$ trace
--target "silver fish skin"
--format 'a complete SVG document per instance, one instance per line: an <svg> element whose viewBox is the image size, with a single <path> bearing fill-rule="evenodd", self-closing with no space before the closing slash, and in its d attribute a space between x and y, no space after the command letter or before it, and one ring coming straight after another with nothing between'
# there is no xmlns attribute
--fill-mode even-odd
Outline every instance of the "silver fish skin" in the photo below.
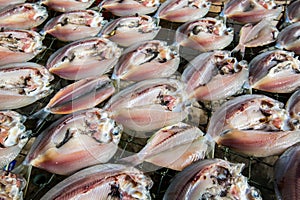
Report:
<svg viewBox="0 0 300 200"><path fill-rule="evenodd" d="M150 40L133 45L125 49L117 64L114 68L114 72L112 76L115 79L127 80L132 81L139 81L147 79L157 78L168 77L175 73L178 68L180 61L179 53L177 47L169 46L166 42L158 40Z"/></svg>
<svg viewBox="0 0 300 200"><path fill-rule="evenodd" d="M103 8L109 11L115 15L118 16L126 16L141 15L150 14L157 10L160 4L160 0L140 0L142 1L136 0L121 0L123 1L117 0L104 0L101 4L101 8Z"/></svg>
<svg viewBox="0 0 300 200"><path fill-rule="evenodd" d="M280 32L278 36L277 41L276 47L280 49L285 49L289 51L293 51L295 54L300 55L300 22L296 22L286 27L282 30Z"/></svg>
<svg viewBox="0 0 300 200"><path fill-rule="evenodd" d="M138 82L122 90L113 96L105 106L104 109L111 113L112 118L124 126L124 128L138 132L150 132L179 122L183 120L187 117L187 112L190 101L187 98L187 94L184 90L185 87L183 83L177 80L169 78L161 78L159 79L151 79Z"/></svg>
<svg viewBox="0 0 300 200"><path fill-rule="evenodd" d="M232 199L255 200L262 200L260 193L256 188L250 186L247 181L247 177L243 176L241 172L244 167L244 163L231 163L231 162L219 159L206 159L197 162L186 168L181 172L175 176L167 190L164 195L163 200L179 200L186 199L184 200L207 199Z"/></svg>
<svg viewBox="0 0 300 200"><path fill-rule="evenodd" d="M9 0L11 1L4 0L0 0L0 7L1 9L8 6L15 4L18 4L23 3L27 0Z"/></svg>
<svg viewBox="0 0 300 200"><path fill-rule="evenodd" d="M294 128L295 129L299 129L300 131L300 89L298 90L292 94L288 101L287 100L286 108L290 115L291 119L291 123Z"/></svg>
<svg viewBox="0 0 300 200"><path fill-rule="evenodd" d="M47 111L54 114L68 114L94 107L109 98L115 91L114 87L111 80L105 75L93 78L88 78L77 81L63 88L56 93L51 99L47 105L45 109Z"/></svg>
<svg viewBox="0 0 300 200"><path fill-rule="evenodd" d="M280 50L276 50L272 51L268 51L260 54L253 58L249 64L249 81L252 88L264 91L275 93L290 93L298 89L300 85L300 62L297 57L295 57L293 52L291 52Z"/></svg>
<svg viewBox="0 0 300 200"><path fill-rule="evenodd" d="M1 128L0 133L0 168L3 169L5 165L7 165L17 157L21 150L27 142L31 131L26 131L26 128L23 123L25 122L26 118L26 117L14 111L10 111L8 110L6 111L0 111L0 124Z"/></svg>
<svg viewBox="0 0 300 200"><path fill-rule="evenodd" d="M208 51L222 49L228 46L233 40L233 28L227 28L225 24L224 24L222 20L218 20L214 18L206 17L208 18L204 18L192 21L187 22L180 26L176 31L175 39L178 44L182 46L191 48L197 50L201 52L206 52Z"/></svg>
<svg viewBox="0 0 300 200"><path fill-rule="evenodd" d="M64 13L58 16L53 18L44 26L43 30L43 34L49 34L57 38L62 41L73 41L89 37L92 37L97 35L107 22L103 17L101 13L91 10L80 10L78 11L72 11Z"/></svg>
<svg viewBox="0 0 300 200"><path fill-rule="evenodd" d="M214 51L200 54L189 63L185 69L182 75L181 80L187 84L187 91L191 98L195 98L201 101L211 101L223 99L233 95L240 91L247 82L248 84L248 65L246 61L242 61L238 62L235 57L231 57L230 51Z"/></svg>
<svg viewBox="0 0 300 200"><path fill-rule="evenodd" d="M215 140L217 144L229 147L235 151L248 155L258 157L264 157L274 155L278 155L285 151L289 147L300 141L299 135L300 131L298 130L294 130L289 123L290 117L286 109L284 109L282 103L273 99L263 95L243 95L227 102L220 107L213 115L209 123L207 133Z"/></svg>
<svg viewBox="0 0 300 200"><path fill-rule="evenodd" d="M149 189L150 190L153 184L152 180L148 176L144 175L141 171L135 168L117 164L104 164L100 165L97 165L80 171L67 178L55 186L42 197L41 200L50 200L54 199L59 200L71 200L80 199L84 200L93 199L101 200L116 199L125 199L148 200L152 199L151 198Z"/></svg>
<svg viewBox="0 0 300 200"><path fill-rule="evenodd" d="M117 150L121 135L122 127L118 125L109 117L107 112L97 108L86 110L74 113L61 118L40 134L34 142L24 162L25 165L31 165L48 171L55 174L66 175L74 172L86 167L101 163L105 163L108 162Z"/></svg>
<svg viewBox="0 0 300 200"><path fill-rule="evenodd" d="M54 78L44 66L35 63L29 62L25 63L14 63L6 65L0 67L0 110L21 108L49 95L52 91L50 85L50 83Z"/></svg>
<svg viewBox="0 0 300 200"><path fill-rule="evenodd" d="M282 154L277 161L275 165L274 171L275 187L276 196L278 200L296 200L300 198L300 173L299 175L300 167L300 160L299 162L300 154L300 143L298 143L298 144L291 147Z"/></svg>
<svg viewBox="0 0 300 200"><path fill-rule="evenodd" d="M54 10L60 12L66 12L78 10L84 10L90 7L95 1L96 0L42 0L41 3L42 4L46 5L49 9Z"/></svg>
<svg viewBox="0 0 300 200"><path fill-rule="evenodd" d="M262 20L263 19L268 19L270 20L277 19L282 11L282 6L278 6L274 0L231 0L227 2L226 1L224 8L224 9L221 14L222 15L237 22L244 23L256 23Z"/></svg>
<svg viewBox="0 0 300 200"><path fill-rule="evenodd" d="M243 26L240 31L240 35L239 44L235 47L233 51L241 51L242 55L244 55L245 49L247 47L254 47L263 46L271 43L275 41L276 41L277 37L279 33L278 29L273 25L271 21L267 19L264 19L255 25L254 25L250 23Z"/></svg>
<svg viewBox="0 0 300 200"><path fill-rule="evenodd" d="M77 80L86 78L91 77L99 76L107 72L117 63L118 59L121 55L122 49L118 47L116 43L104 38L95 37L91 38L86 38L81 40L75 41L61 48L51 55L48 60L46 66L50 72L57 75L62 78L70 80Z"/></svg>
<svg viewBox="0 0 300 200"><path fill-rule="evenodd" d="M1 28L14 29L30 29L38 26L44 22L48 17L48 13L46 8L36 3L23 3L21 4L11 5L0 10L0 26Z"/></svg>
<svg viewBox="0 0 300 200"><path fill-rule="evenodd" d="M173 22L185 22L199 19L205 16L208 12L210 8L211 4L212 3L206 0L166 0L160 7L158 11L158 18Z"/></svg>
<svg viewBox="0 0 300 200"><path fill-rule="evenodd" d="M23 191L25 188L27 183L26 179L21 176L21 175L6 171L0 170L0 183L1 189L0 194L0 198L4 200L23 200L24 194L23 195Z"/></svg>
<svg viewBox="0 0 300 200"><path fill-rule="evenodd" d="M152 17L145 15L138 16L121 17L112 21L106 25L100 34L102 37L107 38L112 41L122 46L127 47L142 41L151 40L157 35L161 27L158 24L158 20Z"/></svg>
<svg viewBox="0 0 300 200"><path fill-rule="evenodd" d="M291 22L291 23L300 21L300 0L295 0L297 1L293 1L287 8L287 17L286 15L287 21Z"/></svg>
<svg viewBox="0 0 300 200"><path fill-rule="evenodd" d="M16 30L4 30L0 31L0 65L5 65L11 63L21 62L25 62L30 60L43 51L43 50L47 47L43 46L42 40L43 42L43 37L36 32L35 31L23 30L18 30L14 29Z"/></svg>
<svg viewBox="0 0 300 200"><path fill-rule="evenodd" d="M162 128L153 135L151 137L148 141L145 147L137 153L131 156L127 157L121 159L121 162L125 162L129 165L137 165L145 161L152 163L158 166L164 167L179 171L183 170L186 167L200 159L204 159L205 155L212 151L213 143L204 134L199 128L181 122L176 124Z"/></svg>

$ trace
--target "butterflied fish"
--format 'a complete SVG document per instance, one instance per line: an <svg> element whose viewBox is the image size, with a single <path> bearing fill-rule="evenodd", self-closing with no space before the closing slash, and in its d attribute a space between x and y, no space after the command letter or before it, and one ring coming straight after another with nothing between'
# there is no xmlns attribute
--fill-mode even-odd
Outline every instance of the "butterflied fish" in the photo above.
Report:
<svg viewBox="0 0 300 200"><path fill-rule="evenodd" d="M82 10L78 11L72 11L64 13L58 16L53 18L44 26L43 31L44 34L49 34L57 38L62 41L73 41L85 38L90 37L96 36L107 22L103 18L101 14L95 11L91 10Z"/></svg>
<svg viewBox="0 0 300 200"><path fill-rule="evenodd" d="M280 154L286 150L289 147L300 141L300 130L295 130L290 124L290 116L286 109L283 108L283 103L263 95L243 95L229 101L224 104L213 114L209 124L207 133L211 135L214 140L220 145L226 146L238 152L257 157L263 157Z"/></svg>
<svg viewBox="0 0 300 200"><path fill-rule="evenodd" d="M104 38L94 37L92 38L86 38L81 40L75 41L61 48L51 55L48 60L46 65L50 72L59 76L62 78L70 80L77 80L85 78L99 76L107 72L117 63L118 59L121 55L122 49L118 47L116 43Z"/></svg>
<svg viewBox="0 0 300 200"><path fill-rule="evenodd" d="M26 118L26 117L21 115L18 113L14 111L0 111L0 128L1 126L0 133L0 169L3 169L4 166L7 165L17 157L21 150L27 142L31 131L26 131L26 128L23 123L25 122ZM0 193L0 198L1 196L1 191Z"/></svg>
<svg viewBox="0 0 300 200"><path fill-rule="evenodd" d="M186 168L181 172L175 176L167 190L164 196L163 200L179 200L186 199L184 200L207 199L232 199L255 200L262 200L260 193L256 188L250 186L247 181L247 178L241 174L244 164L240 163L231 163L231 162L219 159L206 159L197 162Z"/></svg>
<svg viewBox="0 0 300 200"><path fill-rule="evenodd" d="M300 55L300 22L296 22L286 27L282 30L280 32L278 36L277 41L276 47L280 49L285 49L291 51L293 51L295 54Z"/></svg>
<svg viewBox="0 0 300 200"><path fill-rule="evenodd" d="M175 39L178 44L182 46L187 47L203 52L220 49L227 47L233 40L233 28L227 28L222 20L218 20L214 18L206 17L208 18L204 18L192 21L187 22L179 27L176 31Z"/></svg>
<svg viewBox="0 0 300 200"><path fill-rule="evenodd" d="M115 79L127 80L132 81L139 81L147 79L155 78L168 77L175 73L178 68L180 61L179 53L176 47L170 46L164 41L154 40L149 40L151 41L142 42L127 48L123 53L118 62L118 63L114 68L114 72L112 77Z"/></svg>
<svg viewBox="0 0 300 200"><path fill-rule="evenodd" d="M28 105L50 94L52 91L50 87L50 83L53 79L53 77L45 67L41 65L35 63L27 62L29 63L23 62L25 63L14 63L6 65L0 67L0 110L9 109L14 109L23 107Z"/></svg>
<svg viewBox="0 0 300 200"><path fill-rule="evenodd" d="M94 199L101 200L124 199L147 200L151 200L150 190L153 184L152 180L147 176L143 174L140 170L130 167L122 165L112 164L104 164L102 165L97 165L83 170L76 173L59 183L55 186L42 197L41 200L62 199Z"/></svg>
<svg viewBox="0 0 300 200"><path fill-rule="evenodd" d="M52 173L64 175L72 173L86 167L101 163L108 162L117 150L119 141L121 136L122 127L116 124L114 120L110 119L107 113L97 108L93 108L68 115L61 118L41 133L34 142L25 160L24 164L34 166L48 171Z"/></svg>
<svg viewBox="0 0 300 200"><path fill-rule="evenodd" d="M21 175L10 172L2 171L1 169L0 174L0 188L1 186L0 194L0 198L4 200L23 200L23 190L25 189L27 182Z"/></svg>

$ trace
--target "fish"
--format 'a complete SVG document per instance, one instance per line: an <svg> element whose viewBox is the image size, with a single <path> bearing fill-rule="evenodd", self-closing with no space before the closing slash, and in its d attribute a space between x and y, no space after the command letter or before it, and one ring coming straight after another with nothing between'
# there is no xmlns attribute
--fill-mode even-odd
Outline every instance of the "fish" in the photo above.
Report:
<svg viewBox="0 0 300 200"><path fill-rule="evenodd" d="M274 51L269 51L259 54L252 59L249 64L249 79L250 87L256 89L273 93L290 93L296 90L300 87L300 63L299 59L293 54L295 53L282 50L272 50Z"/></svg>
<svg viewBox="0 0 300 200"><path fill-rule="evenodd" d="M278 34L276 47L279 49L284 49L289 51L293 51L295 54L300 55L300 30L299 32L300 26L300 22L296 22L286 27L282 30L281 30L279 34Z"/></svg>
<svg viewBox="0 0 300 200"><path fill-rule="evenodd" d="M250 186L248 183L247 177L243 176L241 173L244 167L245 163L232 163L228 161L220 159L206 159L197 162L189 166L175 176L172 181L164 195L163 200L179 200L184 199L188 200L201 199L233 199L256 200L261 200L262 198L259 190L255 188Z"/></svg>
<svg viewBox="0 0 300 200"><path fill-rule="evenodd" d="M285 151L286 149L300 141L300 130L293 129L289 123L290 117L288 111L283 107L283 103L280 102L264 95L242 95L231 100L222 105L212 116L208 126L207 134L211 136L218 145L222 145L228 147L233 150L249 156L262 157L275 155L279 155Z"/></svg>
<svg viewBox="0 0 300 200"><path fill-rule="evenodd" d="M182 46L190 48L197 50L201 52L205 52L213 50L220 50L228 46L233 40L233 28L227 28L225 23L221 20L209 17L205 17L207 18L203 18L196 20L187 22L178 27L175 34L175 39L176 43Z"/></svg>
<svg viewBox="0 0 300 200"><path fill-rule="evenodd" d="M93 37L97 35L107 22L103 17L101 13L91 10L80 10L78 11L71 11L63 13L60 15L51 19L47 23L44 27L42 32L45 36L45 34L49 34L53 36L62 41L73 41L89 37Z"/></svg>
<svg viewBox="0 0 300 200"><path fill-rule="evenodd" d="M93 108L64 116L56 121L41 133L34 142L23 163L25 165L30 165L47 171L53 173L63 175L68 175L86 167L101 163L105 163L109 161L115 153L117 151L122 131L122 126L118 125L115 121L110 118L108 113L98 108Z"/></svg>
<svg viewBox="0 0 300 200"><path fill-rule="evenodd" d="M47 112L54 114L68 114L94 107L109 98L115 91L115 89L111 81L107 75L102 76L90 78L82 79L71 84L61 89L51 98L49 102L44 109Z"/></svg>
<svg viewBox="0 0 300 200"><path fill-rule="evenodd" d="M243 26L240 31L240 36L238 45L232 50L235 51L241 51L242 55L243 57L244 55L246 46L247 47L254 47L263 46L269 44L270 44L276 40L279 33L278 29L273 25L271 21L267 19L262 19L259 23L255 24L249 23Z"/></svg>
<svg viewBox="0 0 300 200"><path fill-rule="evenodd" d="M147 200L151 200L150 190L153 185L153 181L141 171L135 168L123 165L117 164L102 164L87 168L76 173L68 177L64 180L59 183L49 190L40 200L61 199L96 199L100 200L117 199L126 199Z"/></svg>
<svg viewBox="0 0 300 200"><path fill-rule="evenodd" d="M14 63L5 65L0 67L0 110L15 109L23 107L31 104L42 98L48 96L52 91L50 83L54 78L44 66L31 62L25 62L23 63Z"/></svg>
<svg viewBox="0 0 300 200"><path fill-rule="evenodd" d="M0 185L1 189L0 194L0 198L4 200L23 200L23 199L25 196L23 192L25 189L27 182L25 178L19 174L16 174L14 173L1 170L0 171Z"/></svg>
<svg viewBox="0 0 300 200"><path fill-rule="evenodd" d="M31 132L30 130L26 130L24 123L26 120L26 116L22 115L15 111L7 110L5 111L0 111L0 125L1 129L0 130L0 169L2 169L12 161L18 156L20 152L27 142L30 136Z"/></svg>
<svg viewBox="0 0 300 200"><path fill-rule="evenodd" d="M210 138L205 137L203 132L198 128L185 123L179 122L179 123L169 126L163 128L156 132L148 141L145 147L137 153L130 156L121 159L120 162L124 162L131 166L137 165L145 161L152 163L158 166L169 168L173 170L181 171L186 167L200 159L204 159L205 155L212 151L213 143L208 139Z"/></svg>
<svg viewBox="0 0 300 200"><path fill-rule="evenodd" d="M96 0L42 0L41 3L41 4L45 5L50 9L59 12L66 12L78 10L84 10L90 7L95 1Z"/></svg>
<svg viewBox="0 0 300 200"><path fill-rule="evenodd" d="M9 0L11 1L4 0L0 0L0 8L3 8L13 4L18 4L23 3L27 0Z"/></svg>
<svg viewBox="0 0 300 200"><path fill-rule="evenodd" d="M286 15L286 21L291 22L289 23L299 22L300 20L300 0L296 0L292 2L291 1L290 5L287 6Z"/></svg>
<svg viewBox="0 0 300 200"><path fill-rule="evenodd" d="M34 31L24 30L19 30L13 29L11 30L1 30L0 33L0 65L4 65L12 63L21 62L25 62L30 60L40 53L45 50L46 47L44 46L42 42L44 38L38 33Z"/></svg>
<svg viewBox="0 0 300 200"><path fill-rule="evenodd" d="M237 22L245 24L248 23L256 23L262 20L263 19L268 19L270 20L277 19L281 13L283 9L283 7L279 5L278 6L274 0L229 0L229 1L225 3L224 8L221 14L221 16L225 17Z"/></svg>
<svg viewBox="0 0 300 200"><path fill-rule="evenodd" d="M4 8L0 10L0 26L1 28L10 29L31 29L40 25L48 18L48 13L46 8L42 6L37 3L20 3L22 4L11 5Z"/></svg>
<svg viewBox="0 0 300 200"><path fill-rule="evenodd" d="M178 80L170 78L159 78L157 79L152 79L141 81L129 86L112 96L111 98L104 107L105 110L111 113L111 117L118 123L123 125L124 129L131 130L142 133L154 131L169 125L180 122L186 118L190 104L190 102L184 89L184 84Z"/></svg>
<svg viewBox="0 0 300 200"><path fill-rule="evenodd" d="M288 100L286 104L286 108L289 113L291 120L290 121L291 127L292 125L294 129L299 129L300 131L300 89L299 89L293 93Z"/></svg>
<svg viewBox="0 0 300 200"><path fill-rule="evenodd" d="M176 72L179 66L180 60L178 48L167 44L167 42L159 40L151 40L149 41L141 42L137 44L131 46L126 49L123 53L115 67L112 77L117 80L139 81L147 79L156 78L169 77Z"/></svg>
<svg viewBox="0 0 300 200"><path fill-rule="evenodd" d="M121 46L127 47L142 41L151 40L155 38L159 31L161 27L158 25L159 21L153 17L145 15L141 15L137 16L133 16L121 17L111 21L105 26L99 34L99 36L106 38L116 43Z"/></svg>
<svg viewBox="0 0 300 200"><path fill-rule="evenodd" d="M185 68L180 79L187 84L187 92L191 98L195 98L200 101L212 101L224 99L233 95L237 93L243 89L244 85L247 85L249 72L248 69L248 64L245 60L238 62L236 58L232 57L230 51L224 51L217 50L210 52L202 53L193 59Z"/></svg>
<svg viewBox="0 0 300 200"><path fill-rule="evenodd" d="M158 0L141 0L143 1L135 0L105 0L100 3L100 7L105 9L117 16L124 16L143 15L150 14L156 11L160 5L160 1Z"/></svg>
<svg viewBox="0 0 300 200"><path fill-rule="evenodd" d="M68 44L59 49L51 55L47 61L46 67L51 73L55 74L64 79L71 80L77 80L86 78L91 77L99 76L107 72L117 63L118 59L121 55L122 49L118 47L116 43L104 38L94 37L79 40Z"/></svg>
<svg viewBox="0 0 300 200"><path fill-rule="evenodd" d="M211 2L206 0L166 0L160 7L158 11L158 18L173 22L180 22L180 23L199 19L205 16L208 12L210 8L211 4Z"/></svg>
<svg viewBox="0 0 300 200"><path fill-rule="evenodd" d="M291 147L282 154L276 162L275 164L274 171L275 191L277 199L282 200L296 200L300 198L300 183L299 185L300 175L299 173L300 169L300 164L299 160L300 154L300 143L298 143L298 144Z"/></svg>

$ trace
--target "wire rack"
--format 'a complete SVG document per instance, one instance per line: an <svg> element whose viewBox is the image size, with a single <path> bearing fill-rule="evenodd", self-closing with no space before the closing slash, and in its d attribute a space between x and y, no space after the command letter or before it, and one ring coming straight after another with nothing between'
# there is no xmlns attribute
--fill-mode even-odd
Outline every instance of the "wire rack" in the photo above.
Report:
<svg viewBox="0 0 300 200"><path fill-rule="evenodd" d="M260 190L264 199L275 199L275 193L273 187L273 167L277 157L257 158L241 155L225 147L216 147L214 157L219 158L227 159L228 161L244 163L245 167L242 173L248 177L250 185L254 186ZM25 168L23 170L28 182L25 199L28 200L38 200L46 192L56 184L64 179L64 176L55 175L36 168L29 169ZM147 173L154 182L151 192L153 199L162 199L163 196L172 179L178 172L164 168L157 169L151 164L145 163L136 167L140 169L151 171ZM137 152L145 146L146 138L138 138L131 134L123 133L119 146L119 150L116 154L113 159L117 159L123 157L128 152ZM18 110L17 111L27 116L31 115L44 107L52 96L61 88L72 82L63 80L56 77L53 84L54 92L48 97L41 100L34 104ZM40 64L45 65L50 55L66 44L47 34L43 42L47 49L37 56L33 61ZM160 25L163 29L164 33L157 36L157 38L172 43L174 38L175 31L180 24L178 23L172 23L161 20ZM205 132L208 119L212 111L219 106L222 102L213 102L206 104L200 103L202 108L201 112L206 113L205 117L199 123L200 128ZM41 131L59 117L58 115L51 115L37 128L34 120L28 120L26 123L27 128L33 130L35 134L39 134ZM252 58L260 52L273 48L274 44L268 46L253 48L247 48L244 59L249 62ZM227 21L227 26L234 28L235 32L234 40L230 46L225 49L232 50L238 43L238 33L242 25L231 21ZM182 56L179 73L187 63L198 54L193 51L181 51L180 54ZM207 16L212 17L217 17L222 10L224 5L223 3L216 3L211 6L210 11ZM20 162L24 159L30 147L32 140L30 140L28 144L23 150L17 160ZM263 93L270 96L285 103L289 96ZM291 1L283 0L281 1L276 1L277 4L282 5L284 9L281 15ZM103 12L103 16L109 21L114 17L109 13ZM284 22L284 17L281 16L276 27L280 27ZM50 12L50 18L58 15L60 13ZM258 91L252 91L255 93L262 93ZM149 169L156 169L155 171Z"/></svg>

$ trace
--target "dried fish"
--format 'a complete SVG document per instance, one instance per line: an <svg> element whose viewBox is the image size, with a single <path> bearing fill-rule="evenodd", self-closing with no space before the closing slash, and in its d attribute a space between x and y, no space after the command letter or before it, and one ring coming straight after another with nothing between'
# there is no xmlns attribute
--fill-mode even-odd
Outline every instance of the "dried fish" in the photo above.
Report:
<svg viewBox="0 0 300 200"><path fill-rule="evenodd" d="M118 59L121 55L122 49L118 47L115 43L109 40L104 38L95 37L93 38L87 38L73 42L65 46L58 50L53 54L49 58L46 66L50 72L59 76L62 78L70 80L77 80L85 78L99 76L107 72L117 63Z"/></svg>
<svg viewBox="0 0 300 200"><path fill-rule="evenodd" d="M287 8L287 21L290 22L296 22L300 21L300 0L296 0L292 2L291 3Z"/></svg>
<svg viewBox="0 0 300 200"><path fill-rule="evenodd" d="M180 200L184 199L188 200L201 199L232 199L255 200L261 200L262 198L259 191L255 188L250 186L247 181L247 178L241 174L244 164L240 163L232 163L224 160L218 159L208 159L199 161L186 168L181 172L177 174L171 183L166 192L163 199L166 200Z"/></svg>
<svg viewBox="0 0 300 200"><path fill-rule="evenodd" d="M26 131L26 128L23 123L25 122L26 118L26 117L14 111L0 111L0 128L1 126L0 133L0 169L3 169L4 166L7 165L17 157L21 150L27 142L31 131ZM1 189L0 191L0 198L1 196Z"/></svg>
<svg viewBox="0 0 300 200"><path fill-rule="evenodd" d="M4 65L6 64L20 62L24 62L28 61L33 58L38 54L43 51L46 47L42 44L43 37L36 32L35 31L23 30L3 30L1 31L0 32L0 65Z"/></svg>
<svg viewBox="0 0 300 200"><path fill-rule="evenodd" d="M101 3L101 7L113 13L114 15L119 16L126 16L143 15L152 13L157 10L160 4L160 0L105 0Z"/></svg>
<svg viewBox="0 0 300 200"><path fill-rule="evenodd" d="M299 129L300 131L300 89L293 93L286 104L286 108L290 115L291 119L291 126L295 127L293 128L295 129Z"/></svg>
<svg viewBox="0 0 300 200"><path fill-rule="evenodd" d="M187 98L187 94L184 90L184 84L178 80L167 78L163 78L159 79L152 79L139 82L129 86L112 97L105 107L107 111L111 112L112 118L114 119L128 129L140 132L148 132L160 129L160 128L177 123L183 120L187 117L188 107L190 102Z"/></svg>
<svg viewBox="0 0 300 200"><path fill-rule="evenodd" d="M300 143L290 148L280 156L275 165L275 169L274 173L275 175L275 189L277 197L277 199L282 200L296 200L300 198L300 183L299 185L300 179L300 173L299 175L300 168L300 164L299 160L300 156Z"/></svg>
<svg viewBox="0 0 300 200"><path fill-rule="evenodd" d="M72 11L64 13L58 16L53 18L44 26L43 33L46 34L50 34L55 37L62 41L73 41L89 37L92 37L97 35L107 22L102 17L101 13L91 10L81 10L79 11Z"/></svg>
<svg viewBox="0 0 300 200"><path fill-rule="evenodd" d="M300 141L300 130L294 130L289 123L290 118L288 112L283 107L283 103L263 95L243 95L229 101L224 104L213 114L208 127L208 131L207 131L218 144L226 146L238 152L257 157L263 157L280 154L286 150L289 147Z"/></svg>
<svg viewBox="0 0 300 200"><path fill-rule="evenodd" d="M38 26L44 22L48 17L48 13L46 8L36 3L24 3L20 4L8 6L0 10L0 27L2 28L15 29L30 29Z"/></svg>
<svg viewBox="0 0 300 200"><path fill-rule="evenodd" d="M64 175L69 174L86 167L101 163L108 162L117 150L119 141L121 136L122 127L116 124L114 120L110 119L107 112L97 108L86 110L71 114L61 118L40 134L32 146L24 162L25 165L32 165L39 168L44 169L52 173Z"/></svg>
<svg viewBox="0 0 300 200"><path fill-rule="evenodd" d="M107 38L116 43L122 46L129 46L137 43L140 42L148 40L152 40L158 33L160 29L160 26L158 26L158 20L149 16L145 15L141 15L139 16L122 17L112 21L101 31L100 35L105 38Z"/></svg>
<svg viewBox="0 0 300 200"><path fill-rule="evenodd" d="M140 151L138 153L128 157L121 159L121 162L125 162L129 164L134 166L139 164L145 161L152 163L156 165L169 168L175 170L181 171L192 163L204 158L212 149L213 144L204 134L199 128L183 123L179 123L169 126L165 127L156 132L149 140L145 147Z"/></svg>
<svg viewBox="0 0 300 200"><path fill-rule="evenodd" d="M226 1L224 8L221 15L238 22L243 23L255 23L260 21L263 19L267 19L271 20L273 19L277 19L282 11L282 6L277 5L275 1L276 0L231 0L227 2Z"/></svg>
<svg viewBox="0 0 300 200"><path fill-rule="evenodd" d="M222 49L228 46L233 40L233 28L227 28L225 24L222 20L218 20L214 18L206 17L208 18L197 19L199 20L190 21L182 25L176 30L176 34L175 38L176 42L182 46L188 47L199 51L204 52L213 50Z"/></svg>
<svg viewBox="0 0 300 200"><path fill-rule="evenodd" d="M3 8L11 5L16 4L24 3L26 0L9 0L11 1L4 0L0 0L0 8Z"/></svg>
<svg viewBox="0 0 300 200"><path fill-rule="evenodd" d="M158 11L158 16L159 18L174 22L185 22L199 19L205 16L208 12L212 3L207 0L166 0L160 7Z"/></svg>
<svg viewBox="0 0 300 200"><path fill-rule="evenodd" d="M133 81L139 81L147 79L155 78L168 77L175 73L178 68L180 61L179 53L177 47L167 45L167 42L158 40L152 40L150 41L142 42L127 48L123 53L119 60L118 64L114 68L113 78L116 79L126 80Z"/></svg>
<svg viewBox="0 0 300 200"><path fill-rule="evenodd" d="M260 54L253 58L249 65L249 81L252 88L269 92L278 93L288 93L292 92L296 90L300 87L300 62L297 57L294 57L294 53L280 50L275 50L273 51L268 51L264 53Z"/></svg>
<svg viewBox="0 0 300 200"><path fill-rule="evenodd" d="M46 5L49 9L54 10L60 12L66 12L78 10L83 10L91 6L95 1L96 0L42 0L41 3L42 4Z"/></svg>
<svg viewBox="0 0 300 200"><path fill-rule="evenodd" d="M191 98L195 98L199 100L211 101L223 99L233 95L240 91L247 82L248 84L248 65L246 61L242 61L238 62L236 58L232 57L231 56L229 51L215 51L201 54L195 58L188 64L183 73L181 78L183 82L187 83L187 92Z"/></svg>
<svg viewBox="0 0 300 200"><path fill-rule="evenodd" d="M41 200L60 199L96 199L100 200L117 199L124 199L147 200L151 200L150 191L153 184L152 180L148 177L143 174L140 170L122 165L112 164L105 164L101 165L97 165L83 170L67 178L55 186L42 197Z"/></svg>
<svg viewBox="0 0 300 200"><path fill-rule="evenodd" d="M275 41L277 37L279 32L277 28L273 25L271 21L267 19L264 19L255 25L254 25L250 23L243 26L240 31L240 36L239 43L236 48L232 51L241 51L241 52L244 57L245 48L248 47L254 47L263 46L271 43Z"/></svg>
<svg viewBox="0 0 300 200"><path fill-rule="evenodd" d="M80 80L63 88L57 93L52 98L45 108L46 111L55 114L69 114L77 111L86 109L91 108L99 104L108 98L114 93L115 89L110 79L105 75L93 78L88 78Z"/></svg>
<svg viewBox="0 0 300 200"><path fill-rule="evenodd" d="M27 63L14 63L6 65L0 67L0 110L9 109L14 109L26 106L50 94L52 91L50 88L50 83L53 79L53 77L48 71L45 67L38 64L29 62Z"/></svg>
<svg viewBox="0 0 300 200"><path fill-rule="evenodd" d="M1 169L0 174L0 189L1 187L0 194L0 199L5 200L23 200L23 191L21 190L24 190L27 182L26 181L21 175L12 173L10 172L2 171Z"/></svg>
<svg viewBox="0 0 300 200"><path fill-rule="evenodd" d="M280 49L284 49L295 52L298 55L300 55L300 22L296 22L288 26L282 30L280 32L278 36L277 41L276 47Z"/></svg>

